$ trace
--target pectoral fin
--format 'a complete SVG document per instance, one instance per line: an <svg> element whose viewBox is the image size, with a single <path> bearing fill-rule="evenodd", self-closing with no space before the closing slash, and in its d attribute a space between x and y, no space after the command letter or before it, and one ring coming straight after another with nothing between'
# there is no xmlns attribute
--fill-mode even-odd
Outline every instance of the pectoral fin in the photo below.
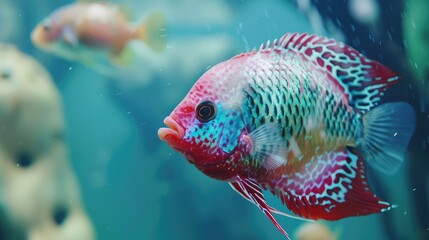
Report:
<svg viewBox="0 0 429 240"><path fill-rule="evenodd" d="M268 123L259 127L252 132L248 135L249 141L250 146L251 144L251 154L253 158L267 170L272 170L277 168L283 165L287 164L287 158L288 150L287 146L285 142L281 136L281 125L274 123Z"/></svg>
<svg viewBox="0 0 429 240"><path fill-rule="evenodd" d="M76 31L70 26L65 26L62 30L61 35L64 42L71 46L75 47L77 46L79 41L78 38Z"/></svg>

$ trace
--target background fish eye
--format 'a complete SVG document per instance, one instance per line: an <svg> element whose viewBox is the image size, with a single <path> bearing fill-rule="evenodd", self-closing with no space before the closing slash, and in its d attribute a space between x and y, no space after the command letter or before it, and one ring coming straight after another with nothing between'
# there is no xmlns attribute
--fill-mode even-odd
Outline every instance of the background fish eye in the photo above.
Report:
<svg viewBox="0 0 429 240"><path fill-rule="evenodd" d="M196 110L196 115L199 121L200 120L202 122L207 122L215 118L217 111L216 105L212 102L208 100L205 100L198 104Z"/></svg>
<svg viewBox="0 0 429 240"><path fill-rule="evenodd" d="M49 31L51 27L51 21L48 19L46 19L43 23L43 27L45 31Z"/></svg>

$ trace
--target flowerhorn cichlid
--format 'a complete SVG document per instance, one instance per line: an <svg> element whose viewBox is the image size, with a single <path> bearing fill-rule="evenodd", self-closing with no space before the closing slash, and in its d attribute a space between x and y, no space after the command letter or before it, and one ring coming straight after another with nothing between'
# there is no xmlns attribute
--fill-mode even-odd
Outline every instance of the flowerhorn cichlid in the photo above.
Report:
<svg viewBox="0 0 429 240"><path fill-rule="evenodd" d="M354 49L335 40L313 35L293 33L284 35L280 40L265 44L260 49L236 56L211 68L198 80L184 99L163 122L170 128L160 128L158 136L181 154L207 176L229 182L233 189L258 207L288 239L287 234L274 218L273 214L288 215L268 206L261 189L269 191L278 197L293 212L301 218L335 220L351 216L358 216L387 211L395 206L376 197L368 186L364 162L383 172L392 173L398 169L403 161L407 146L415 128L415 112L409 104L402 102L379 104L384 91L399 80L397 74L381 64L366 58Z"/></svg>

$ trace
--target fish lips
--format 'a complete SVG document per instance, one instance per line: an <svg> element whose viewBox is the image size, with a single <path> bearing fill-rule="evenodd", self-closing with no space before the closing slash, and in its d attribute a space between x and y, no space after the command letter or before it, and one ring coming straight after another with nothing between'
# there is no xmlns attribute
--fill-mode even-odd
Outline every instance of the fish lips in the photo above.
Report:
<svg viewBox="0 0 429 240"><path fill-rule="evenodd" d="M165 141L174 149L183 155L188 161L190 163L200 168L204 168L211 167L215 168L219 165L224 163L228 158L230 154L225 153L223 152L216 155L221 156L226 160L211 162L203 163L200 161L196 160L194 155L190 153L193 147L186 144L183 139L185 134L185 129L175 120L170 116L169 116L164 119L164 124L169 127L163 127L158 130L158 135L160 139Z"/></svg>
<svg viewBox="0 0 429 240"><path fill-rule="evenodd" d="M165 141L170 144L173 148L177 146L182 140L184 136L185 132L185 129L175 120L171 117L169 116L164 119L164 124L168 126L169 127L164 127L159 129L158 131L158 135L160 139Z"/></svg>

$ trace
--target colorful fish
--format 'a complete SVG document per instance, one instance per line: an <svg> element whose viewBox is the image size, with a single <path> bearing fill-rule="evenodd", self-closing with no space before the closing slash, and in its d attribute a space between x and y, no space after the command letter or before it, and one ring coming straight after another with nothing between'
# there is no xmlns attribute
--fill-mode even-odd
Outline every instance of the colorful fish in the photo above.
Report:
<svg viewBox="0 0 429 240"><path fill-rule="evenodd" d="M287 234L274 218L273 214L288 215L268 206L261 190L268 190L279 198L293 212L301 218L335 220L351 216L358 216L387 211L395 206L376 197L368 186L364 161L382 172L392 173L398 169L403 161L407 146L415 128L415 116L413 108L409 104L401 102L378 105L385 89L400 80L397 74L375 61L369 60L352 48L334 40L312 34L285 34L279 41L269 42L256 50L236 56L211 68L198 80L184 99L163 122L170 128L161 128L158 132L159 137L182 154L203 173L213 178L229 182L233 189L258 207L288 239Z"/></svg>
<svg viewBox="0 0 429 240"><path fill-rule="evenodd" d="M113 64L122 65L127 65L132 57L132 50L127 48L130 42L135 40L143 42L156 51L162 51L165 47L165 39L162 38L162 31L165 27L164 19L160 13L154 13L150 15L139 26L133 26L118 5L106 3L91 3L77 2L60 8L51 14L39 24L34 29L31 36L32 42L38 47L44 50L69 59L81 61L90 65L95 62L101 60L107 60Z"/></svg>

